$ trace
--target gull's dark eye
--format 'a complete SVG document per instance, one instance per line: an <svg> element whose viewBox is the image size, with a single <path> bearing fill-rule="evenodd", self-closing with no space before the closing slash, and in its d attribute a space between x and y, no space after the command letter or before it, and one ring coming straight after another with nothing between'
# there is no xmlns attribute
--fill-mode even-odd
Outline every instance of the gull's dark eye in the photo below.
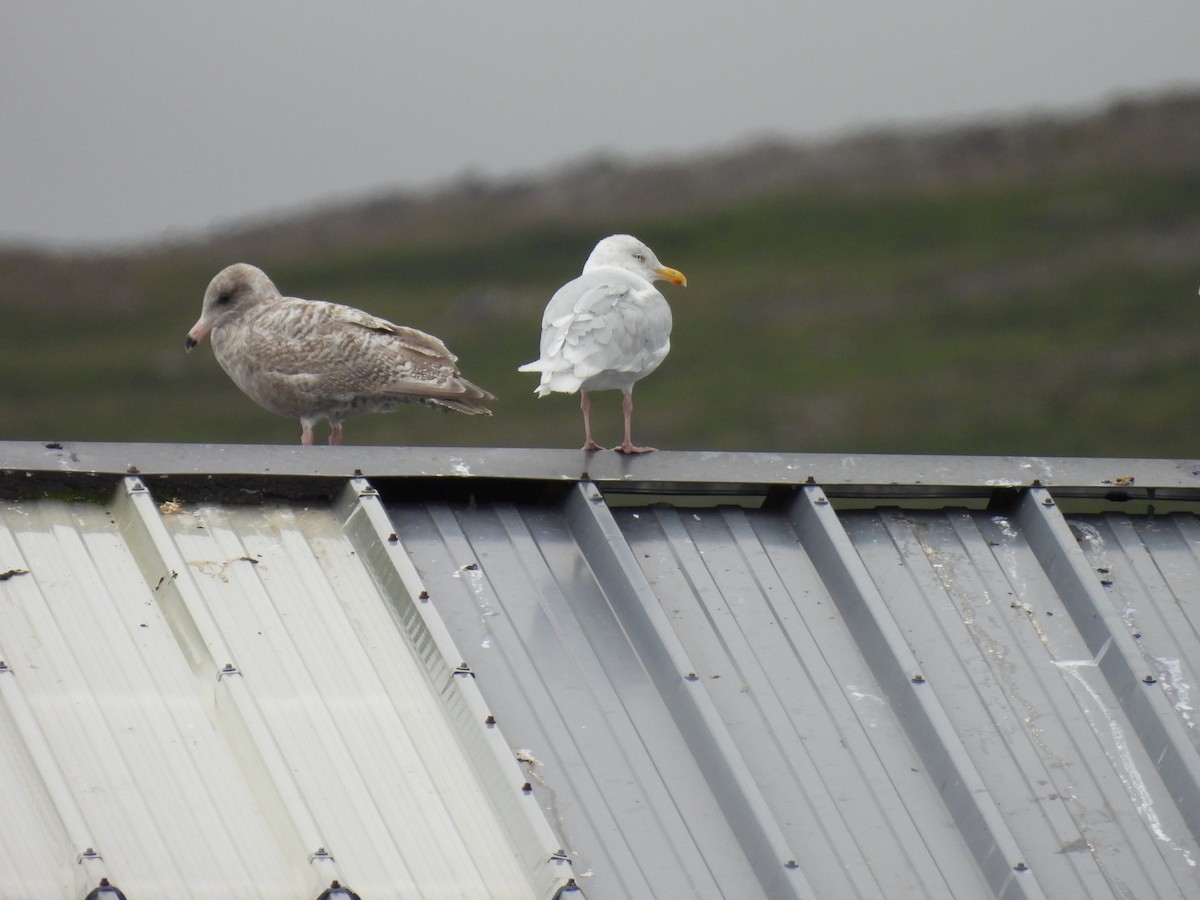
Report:
<svg viewBox="0 0 1200 900"><path fill-rule="evenodd" d="M226 306L230 304L233 298L232 292L227 291L220 294L216 299L215 304L219 306Z"/></svg>

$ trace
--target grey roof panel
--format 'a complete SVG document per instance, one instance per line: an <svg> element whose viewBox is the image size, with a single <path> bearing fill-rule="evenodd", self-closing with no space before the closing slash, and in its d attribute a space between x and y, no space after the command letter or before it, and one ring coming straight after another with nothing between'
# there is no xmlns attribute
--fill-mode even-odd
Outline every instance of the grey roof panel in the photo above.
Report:
<svg viewBox="0 0 1200 900"><path fill-rule="evenodd" d="M634 785L640 797L662 792L697 806L686 829L653 820L646 831L622 826L638 872L664 873L668 884L645 883L656 897L677 891L692 854L720 860L711 847L730 844L726 820L743 839L743 854L763 891L779 891L771 880L782 869L801 896L885 896L902 884L920 896L964 896L989 890L979 871L952 852L940 864L929 856L929 822L916 827L913 810L945 823L942 840L968 850L896 717L888 714L883 695L811 563L796 555L796 537L783 513L726 510L616 509L620 534L589 535L579 523L608 515L593 489L583 488L559 509L391 504L391 517L430 589L459 645L479 644L472 666L492 707L502 709L507 735L528 745L543 764L567 757L581 768L551 786L566 843L580 853L583 871L602 871L585 849L604 837L574 831L571 814L588 806L579 784L598 778L610 788L592 802L620 803L611 786ZM630 602L630 572L616 573L603 552L622 534L655 605L647 611ZM688 886L698 896L736 896L736 868L707 892L701 883ZM557 734L587 732L587 742L555 751ZM875 736L866 736L856 705L880 705L868 711ZM724 810L711 837L694 823L714 820L713 809ZM766 863L757 849L774 841L780 850ZM595 875L589 893L604 897L605 880ZM661 750L669 761L643 762L642 753ZM859 747L846 773L846 745ZM547 709L556 712L554 727L546 728ZM897 791L896 780L920 783ZM729 541L730 522L740 540Z"/></svg>
<svg viewBox="0 0 1200 900"><path fill-rule="evenodd" d="M1200 522L1190 513L1150 517L1135 517L1118 513L1068 516L1068 522L1113 607L1123 621L1140 652L1144 671L1159 681L1194 747L1200 748L1200 739L1193 690L1200 675L1197 671L1200 647Z"/></svg>
<svg viewBox="0 0 1200 900"><path fill-rule="evenodd" d="M1196 841L1182 817L1189 814L1186 798L1177 806L1136 737L1142 733L1124 716L1120 702L1054 584L1080 551L1066 544L1039 557L1027 540L1027 517L969 510L931 511L855 512L844 517L857 549L897 617L933 691L941 695L956 732L963 736L992 797L1003 798L1002 809L1021 845L1023 857L1049 895L1100 896L1186 896L1194 889ZM1108 869L1119 847L1149 864L1123 866L1119 875ZM1023 510L1036 521L1045 514L1036 498ZM913 604L910 584L915 584L922 600ZM1152 696L1146 684L1135 685L1142 696Z"/></svg>
<svg viewBox="0 0 1200 900"><path fill-rule="evenodd" d="M765 797L820 896L885 896L898 890L925 897L977 895L988 891L975 868L956 864L967 850L939 802L929 775L891 707L813 562L784 513L749 513L739 508L699 510L657 508L651 511L619 510L622 526L697 668L701 683L720 709ZM945 822L941 842L960 847L941 872L926 845L939 820Z"/></svg>
<svg viewBox="0 0 1200 900"><path fill-rule="evenodd" d="M474 506L389 504L391 520L509 739L522 751L534 790L586 879L589 896L722 896L721 885L754 883L746 862L725 851L738 840L691 756L686 741L625 634L623 621L595 576L562 507Z"/></svg>
<svg viewBox="0 0 1200 900"><path fill-rule="evenodd" d="M1095 809L1129 809L1133 800L1102 746L1079 748L1079 728L1094 741L1094 723L1080 716L1079 698L1060 673L1091 656L1046 573L1062 560L1038 561L1015 522L989 511L834 511L812 489L808 515L824 519L817 533L800 523L801 512L766 508L615 507L610 511L686 662L677 684L703 689L750 778L751 816L764 814L807 877L796 889L820 896L1058 895L1119 896L1123 882L1156 896L1185 896L1193 882L1194 841L1183 822L1174 869L1157 864L1162 836L1142 821L1132 834L1091 823ZM424 579L438 578L455 599L445 617L461 646L475 643L482 690L494 705L509 702L510 736L549 748L535 757L548 766L559 757L542 727L528 685L567 691L574 668L603 648L622 647L619 663L574 676L587 713L557 702L562 727L590 730L590 744L568 751L580 769L553 786L564 831L587 800L562 804L563 791L605 769L645 732L687 735L697 781L688 790L706 790L720 808L721 778L682 723L678 690L653 673L663 668L662 640L646 641L644 625L612 595L628 582L597 561L593 540L569 524L589 502L604 517L595 495L586 488L562 506L388 505ZM1108 871L1104 847L1135 846L1153 863L1126 876ZM566 841L585 860L589 834L573 832ZM658 861L664 856L647 836L633 843ZM663 700L635 716L651 685ZM1040 624L1030 610L1048 605L1052 614ZM605 685L604 702L595 701L594 684ZM603 878L590 889L605 897ZM1056 730L1043 717L1068 723Z"/></svg>

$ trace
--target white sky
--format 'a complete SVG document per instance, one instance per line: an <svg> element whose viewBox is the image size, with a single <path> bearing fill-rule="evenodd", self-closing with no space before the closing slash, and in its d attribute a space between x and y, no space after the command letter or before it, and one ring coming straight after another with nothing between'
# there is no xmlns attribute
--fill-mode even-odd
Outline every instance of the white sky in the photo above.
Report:
<svg viewBox="0 0 1200 900"><path fill-rule="evenodd" d="M107 3L54 0L6 0L0 8L0 240L101 244L184 235L219 223L387 188L421 189L463 174L524 175L603 150L635 158L722 148L768 134L806 139L866 126L1033 110L1074 110L1125 95L1174 87L1200 87L1200 0L1008 0L913 0L871 3L846 0L642 2L378 2L113 0Z"/></svg>

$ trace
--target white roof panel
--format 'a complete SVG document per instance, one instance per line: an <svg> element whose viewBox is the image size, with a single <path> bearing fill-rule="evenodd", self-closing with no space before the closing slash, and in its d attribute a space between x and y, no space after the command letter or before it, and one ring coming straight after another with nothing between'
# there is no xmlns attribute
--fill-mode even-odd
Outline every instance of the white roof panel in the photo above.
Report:
<svg viewBox="0 0 1200 900"><path fill-rule="evenodd" d="M7 823L40 822L40 831L6 829L2 846L32 845L13 859L5 897L24 884L32 896L82 896L87 881L62 862L63 845L95 851L92 869L107 876L129 896L314 896L337 877L363 895L549 897L560 884L551 833L520 789L522 772L505 748L509 778L496 789L497 749L471 745L462 729L475 729L480 746L488 743L483 712L468 724L447 697L470 685L445 665L438 684L393 617L394 604L365 565L345 523L331 506L156 505L139 480L133 478L109 505L48 500L8 503L0 511L0 562L12 575L1 585L0 626L6 739L27 751L7 753L4 786L21 787L12 800L28 814ZM511 827L492 795L507 792L510 806L529 808L527 834ZM519 846L531 834L543 840L537 847ZM482 711L477 694L465 702ZM346 508L362 516L355 498Z"/></svg>

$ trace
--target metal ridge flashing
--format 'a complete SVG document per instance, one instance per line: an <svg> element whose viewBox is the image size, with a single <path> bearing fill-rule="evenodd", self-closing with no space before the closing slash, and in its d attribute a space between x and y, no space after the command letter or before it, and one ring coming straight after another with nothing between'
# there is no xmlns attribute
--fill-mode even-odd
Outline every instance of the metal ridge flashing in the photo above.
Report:
<svg viewBox="0 0 1200 900"><path fill-rule="evenodd" d="M606 451L520 448L341 446L7 441L0 443L0 486L35 477L69 483L90 477L114 478L130 474L150 478L200 479L339 480L360 476L376 479L463 479L530 480L565 484L588 480L607 492L671 492L699 490L705 493L727 493L817 482L832 496L989 496L999 491L1044 486L1059 494L1116 499L1200 499L1200 459L1159 459L693 451L665 451L633 457Z"/></svg>

